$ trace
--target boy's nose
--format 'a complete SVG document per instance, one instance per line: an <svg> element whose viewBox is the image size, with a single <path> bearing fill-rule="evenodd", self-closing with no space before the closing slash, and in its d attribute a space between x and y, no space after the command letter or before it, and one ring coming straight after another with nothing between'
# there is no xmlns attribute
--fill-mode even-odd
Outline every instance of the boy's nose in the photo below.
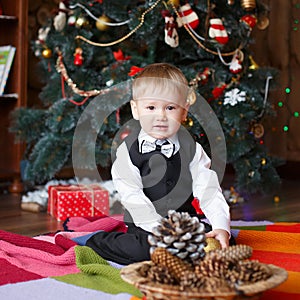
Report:
<svg viewBox="0 0 300 300"><path fill-rule="evenodd" d="M157 118L163 120L167 119L166 118L166 113L165 109L159 109L157 112Z"/></svg>

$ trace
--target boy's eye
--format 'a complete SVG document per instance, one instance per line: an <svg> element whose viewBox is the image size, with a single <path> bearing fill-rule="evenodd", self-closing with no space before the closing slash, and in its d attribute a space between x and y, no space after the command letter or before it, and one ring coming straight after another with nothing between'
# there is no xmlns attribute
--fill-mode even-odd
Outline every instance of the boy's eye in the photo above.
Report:
<svg viewBox="0 0 300 300"><path fill-rule="evenodd" d="M167 106L166 109L168 110L172 110L176 109L175 106Z"/></svg>
<svg viewBox="0 0 300 300"><path fill-rule="evenodd" d="M146 108L149 110L154 110L156 108L153 106L147 106Z"/></svg>

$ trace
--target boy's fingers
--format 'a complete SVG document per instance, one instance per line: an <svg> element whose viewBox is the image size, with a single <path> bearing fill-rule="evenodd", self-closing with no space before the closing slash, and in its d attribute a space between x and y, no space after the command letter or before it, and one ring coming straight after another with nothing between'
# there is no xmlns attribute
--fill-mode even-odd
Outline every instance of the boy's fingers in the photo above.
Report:
<svg viewBox="0 0 300 300"><path fill-rule="evenodd" d="M211 232L207 232L206 235L205 233L206 237L215 237L216 235L213 231L209 231Z"/></svg>

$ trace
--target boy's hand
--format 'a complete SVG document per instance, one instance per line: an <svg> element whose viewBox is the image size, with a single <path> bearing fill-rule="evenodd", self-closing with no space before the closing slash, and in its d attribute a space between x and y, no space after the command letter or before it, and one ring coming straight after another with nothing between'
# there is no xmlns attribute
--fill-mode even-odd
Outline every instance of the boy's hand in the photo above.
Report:
<svg viewBox="0 0 300 300"><path fill-rule="evenodd" d="M225 249L229 247L229 234L226 230L220 229L216 229L211 231L207 233L206 232L206 237L209 237L217 239L220 242L222 249Z"/></svg>

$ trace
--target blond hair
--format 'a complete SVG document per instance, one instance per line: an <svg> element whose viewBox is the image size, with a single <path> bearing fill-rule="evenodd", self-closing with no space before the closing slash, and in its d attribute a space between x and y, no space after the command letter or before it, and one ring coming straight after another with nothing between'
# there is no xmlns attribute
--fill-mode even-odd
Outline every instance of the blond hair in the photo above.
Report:
<svg viewBox="0 0 300 300"><path fill-rule="evenodd" d="M158 95L166 93L167 90L171 93L175 93L181 98L186 101L188 93L188 82L186 78L180 69L170 64L166 63L155 63L147 66L143 69L133 81L132 90L132 95L134 100L147 97L153 95Z"/></svg>

